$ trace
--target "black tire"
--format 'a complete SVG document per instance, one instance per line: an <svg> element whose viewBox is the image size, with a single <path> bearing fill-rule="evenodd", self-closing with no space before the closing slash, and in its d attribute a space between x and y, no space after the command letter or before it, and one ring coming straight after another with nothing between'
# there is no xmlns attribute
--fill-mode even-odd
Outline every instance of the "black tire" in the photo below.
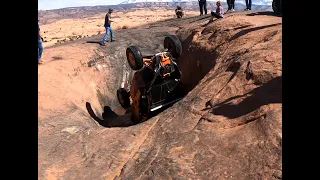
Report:
<svg viewBox="0 0 320 180"><path fill-rule="evenodd" d="M164 42L164 48L169 50L168 51L172 56L174 58L178 58L182 53L182 46L180 41L177 36L173 35L169 35L165 37Z"/></svg>
<svg viewBox="0 0 320 180"><path fill-rule="evenodd" d="M150 105L151 101L150 96L145 97L147 98L141 98L140 101L139 105L140 107L140 120L141 122L146 121L149 116L151 104Z"/></svg>
<svg viewBox="0 0 320 180"><path fill-rule="evenodd" d="M275 14L278 15L282 15L282 0L273 0L272 3L272 8Z"/></svg>
<svg viewBox="0 0 320 180"><path fill-rule="evenodd" d="M135 116L132 114L131 120L136 124L142 123L142 122L146 121L149 117L151 104L151 100L150 96L147 96L147 98L144 98L140 97L139 104L139 116L138 114Z"/></svg>
<svg viewBox="0 0 320 180"><path fill-rule="evenodd" d="M126 54L128 63L133 70L138 70L142 68L143 66L143 58L141 53L139 49L135 46L129 46L126 50Z"/></svg>
<svg viewBox="0 0 320 180"><path fill-rule="evenodd" d="M171 76L175 79L180 79L182 74L182 73L179 69L177 65L174 65L174 67L175 71L173 72Z"/></svg>
<svg viewBox="0 0 320 180"><path fill-rule="evenodd" d="M130 94L123 88L121 88L117 90L117 95L118 101L122 107L126 109L126 108L130 107Z"/></svg>

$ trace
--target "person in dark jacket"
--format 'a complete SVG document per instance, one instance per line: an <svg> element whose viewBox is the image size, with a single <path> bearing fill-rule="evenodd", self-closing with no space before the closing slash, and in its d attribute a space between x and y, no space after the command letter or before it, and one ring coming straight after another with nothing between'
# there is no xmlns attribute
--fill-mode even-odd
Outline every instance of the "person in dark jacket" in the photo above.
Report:
<svg viewBox="0 0 320 180"><path fill-rule="evenodd" d="M106 30L106 33L103 39L102 45L105 46L106 44L107 41L108 43L108 38L110 34L111 37L111 42L115 41L114 36L114 32L111 26L111 22L114 22L111 19L111 15L113 11L114 10L110 8L108 11L108 12L105 17L105 21L104 26Z"/></svg>
<svg viewBox="0 0 320 180"><path fill-rule="evenodd" d="M175 11L177 18L181 18L183 15L183 11L181 7L179 6L177 6L177 9L176 7Z"/></svg>
<svg viewBox="0 0 320 180"><path fill-rule="evenodd" d="M206 8L207 3L206 0L198 0L199 2L200 12L200 16L203 15L203 9L206 15L207 13L207 6Z"/></svg>
<svg viewBox="0 0 320 180"><path fill-rule="evenodd" d="M228 9L227 12L231 12L230 11L232 12L235 11L234 8L234 6L235 0L227 0Z"/></svg>
<svg viewBox="0 0 320 180"><path fill-rule="evenodd" d="M251 10L252 0L245 0L246 4L246 9L243 10L249 11L247 10Z"/></svg>
<svg viewBox="0 0 320 180"><path fill-rule="evenodd" d="M43 45L42 43L43 39L40 34L40 27L38 22L38 64L42 64L43 61L41 59L43 51L44 50Z"/></svg>

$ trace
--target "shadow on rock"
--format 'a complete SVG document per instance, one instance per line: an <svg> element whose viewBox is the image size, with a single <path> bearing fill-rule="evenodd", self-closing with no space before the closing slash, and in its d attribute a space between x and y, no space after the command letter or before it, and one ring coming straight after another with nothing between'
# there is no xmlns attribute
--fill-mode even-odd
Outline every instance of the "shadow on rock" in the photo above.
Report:
<svg viewBox="0 0 320 180"><path fill-rule="evenodd" d="M124 115L119 115L113 111L111 109L109 106L104 106L104 111L102 114L102 116L103 120L98 117L94 112L89 102L86 102L86 108L90 116L102 126L105 127L109 128L114 127L127 127L131 126L136 125L131 119L131 108L128 108L125 113ZM156 116L160 113L169 108L175 103L172 104L152 112L150 112L150 116L148 119L148 120L155 116Z"/></svg>
<svg viewBox="0 0 320 180"><path fill-rule="evenodd" d="M273 103L282 103L282 76L280 76L273 79L259 87L254 89L251 91L243 95L232 97L223 102L222 102L218 104L213 107L212 113L216 115L221 115L227 117L231 119L239 117L247 114L261 107L261 106ZM231 101L238 98L243 98L241 97L246 97L245 99L238 104L230 104Z"/></svg>
<svg viewBox="0 0 320 180"><path fill-rule="evenodd" d="M276 16L274 12L270 11L259 11L261 12L256 12L247 14L247 16L264 15L271 16Z"/></svg>
<svg viewBox="0 0 320 180"><path fill-rule="evenodd" d="M102 41L86 41L86 43L93 43L97 44L102 45Z"/></svg>
<svg viewBox="0 0 320 180"><path fill-rule="evenodd" d="M243 30L239 32L232 37L231 37L229 41L232 41L251 32L259 30L266 28L274 27L275 26L282 25L282 23L276 23L274 24L266 25L252 28Z"/></svg>
<svg viewBox="0 0 320 180"><path fill-rule="evenodd" d="M184 39L180 42L182 43L182 48L183 48L181 57L178 58L176 62L178 63L180 71L182 71L181 80L181 95L184 96L194 88L199 82L216 64L216 60L219 55L215 48L213 51L208 51L204 49L198 48L199 47L190 48L191 44L192 46L196 45L192 42L196 32L192 32L191 34L184 38L180 37L184 35L179 34L180 38L180 39Z"/></svg>
<svg viewBox="0 0 320 180"><path fill-rule="evenodd" d="M97 117L92 108L90 103L88 102L86 102L86 108L90 116L101 125L101 126L110 128L111 127L126 127L134 125L136 125L131 121L130 116L130 110L127 110L125 114L123 115L119 115L112 111L109 106L104 106L104 111L102 114L102 116L103 120L98 117Z"/></svg>

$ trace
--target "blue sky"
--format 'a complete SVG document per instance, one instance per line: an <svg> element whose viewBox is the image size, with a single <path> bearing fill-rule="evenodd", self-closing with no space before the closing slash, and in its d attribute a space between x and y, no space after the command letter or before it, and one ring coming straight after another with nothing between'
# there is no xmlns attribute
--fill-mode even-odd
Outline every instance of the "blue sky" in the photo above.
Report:
<svg viewBox="0 0 320 180"><path fill-rule="evenodd" d="M124 1L125 0L38 0L38 10L43 10L56 9L68 7L89 6L104 5L113 5L118 4Z"/></svg>
<svg viewBox="0 0 320 180"><path fill-rule="evenodd" d="M58 9L68 7L90 6L103 5L113 5L122 3L123 2L127 0L38 0L38 10L43 10ZM256 0L252 2L254 3L252 4L271 4L272 0ZM138 0L141 1L167 1L165 0ZM236 2L240 2L239 1L244 4L245 0L239 0ZM217 1L215 0L206 0L209 1ZM220 0L223 1L227 1L225 0ZM190 1L192 0L188 0L186 1ZM169 1L171 0L167 0Z"/></svg>

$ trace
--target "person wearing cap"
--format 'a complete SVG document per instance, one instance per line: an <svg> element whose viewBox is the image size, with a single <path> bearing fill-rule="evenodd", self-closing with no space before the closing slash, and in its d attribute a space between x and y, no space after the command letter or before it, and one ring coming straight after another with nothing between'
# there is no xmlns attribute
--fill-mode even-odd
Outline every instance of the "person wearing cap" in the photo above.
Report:
<svg viewBox="0 0 320 180"><path fill-rule="evenodd" d="M41 60L43 49L44 49L42 43L43 38L41 37L40 32L40 27L38 22L38 64L42 64L43 61ZM38 21L39 23L39 20Z"/></svg>
<svg viewBox="0 0 320 180"><path fill-rule="evenodd" d="M114 36L114 32L111 26L111 22L114 22L111 19L111 15L113 11L114 10L110 8L108 11L108 12L105 17L105 21L104 26L106 29L106 33L103 39L102 45L105 46L106 44L107 41L108 43L108 38L110 34L111 40L111 42L115 41Z"/></svg>

